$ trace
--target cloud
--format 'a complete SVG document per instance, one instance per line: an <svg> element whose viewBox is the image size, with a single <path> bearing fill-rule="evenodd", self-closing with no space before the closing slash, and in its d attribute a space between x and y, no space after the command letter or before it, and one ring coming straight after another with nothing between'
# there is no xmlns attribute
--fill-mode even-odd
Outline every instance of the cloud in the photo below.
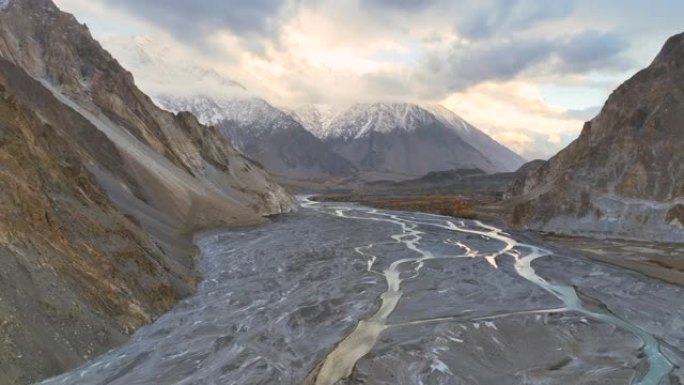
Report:
<svg viewBox="0 0 684 385"><path fill-rule="evenodd" d="M469 39L477 40L491 37L497 34L526 30L539 23L568 16L573 9L574 0L557 0L549 1L527 0L496 0L471 12L465 12L457 24L456 28L461 35Z"/></svg>
<svg viewBox="0 0 684 385"><path fill-rule="evenodd" d="M421 1L413 0L361 0L361 5L378 10L388 10L386 9L405 11L419 11L427 9L435 5L440 0L419 0Z"/></svg>
<svg viewBox="0 0 684 385"><path fill-rule="evenodd" d="M276 39L280 25L280 17L288 4L286 0L197 0L191 1L183 0L147 1L135 0L99 0L104 4L114 8L123 9L141 18L166 30L177 38L186 41L203 42L209 36L222 31L229 31L248 40L269 39Z"/></svg>
<svg viewBox="0 0 684 385"><path fill-rule="evenodd" d="M503 144L514 150L527 159L549 158L571 142L581 131L583 120L568 118L566 109L547 104L544 99L541 87L530 84L524 81L510 81L506 82L487 82L463 91L452 94L441 103L453 110Z"/></svg>
<svg viewBox="0 0 684 385"><path fill-rule="evenodd" d="M127 37L118 36L102 39L100 43L130 71L134 74L136 85L153 97L164 94L183 96L192 96L198 94L210 95L216 97L251 97L255 96L242 84L224 73L219 73L217 66L204 66L197 64L204 62L198 57L196 52L190 51L183 45L175 44L172 39L165 39L161 35L153 36Z"/></svg>
<svg viewBox="0 0 684 385"><path fill-rule="evenodd" d="M562 64L560 69L571 72L581 72L599 68L611 67L620 68L628 67L630 63L624 58L620 58L619 54L626 50L629 46L628 42L622 37L614 33L604 32L593 30L589 30L570 37L562 46L557 53Z"/></svg>
<svg viewBox="0 0 684 385"><path fill-rule="evenodd" d="M220 88L219 93L240 91L241 87L231 87L231 79L278 105L293 106L303 103L349 104L354 102L397 101L444 103L479 127L521 149L527 157L548 155L577 136L583 121L591 118L610 91L637 69L649 63L667 37L680 31L684 2L668 1L649 3L641 1L539 0L217 0L54 0L89 25L97 38L112 37L151 36L164 42L163 54L153 53L165 63L163 70L136 69L135 56L128 60L137 82L147 89L194 90ZM119 58L131 53L129 44L120 45Z"/></svg>
<svg viewBox="0 0 684 385"><path fill-rule="evenodd" d="M572 109L567 111L565 115L570 119L580 120L584 121L588 121L594 118L601 110L602 106L594 106L581 109Z"/></svg>
<svg viewBox="0 0 684 385"><path fill-rule="evenodd" d="M445 75L449 80L450 90L461 90L485 81L494 80L510 80L524 70L548 58L554 48L552 42L542 39L519 39L490 44L465 46L455 46L447 56L445 61L447 68Z"/></svg>
<svg viewBox="0 0 684 385"><path fill-rule="evenodd" d="M523 37L480 41L477 44L458 42L443 52L433 52L427 55L417 68L415 75L417 82L431 87L426 92L430 93L447 94L460 91L487 81L508 81L516 78L521 74L535 70L537 74L560 73L567 75L611 68L624 68L631 63L620 55L628 48L628 44L613 33L590 30L576 34L552 38Z"/></svg>

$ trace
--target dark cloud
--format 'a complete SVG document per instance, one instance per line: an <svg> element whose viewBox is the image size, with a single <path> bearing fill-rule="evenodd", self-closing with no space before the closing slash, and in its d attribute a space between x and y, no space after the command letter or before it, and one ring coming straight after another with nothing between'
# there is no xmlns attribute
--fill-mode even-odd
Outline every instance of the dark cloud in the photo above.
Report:
<svg viewBox="0 0 684 385"><path fill-rule="evenodd" d="M573 72L582 72L597 68L608 67L620 67L627 66L629 63L618 55L628 47L628 43L624 38L613 33L609 33L591 30L576 35L565 41L559 50L558 55L562 63L561 70Z"/></svg>
<svg viewBox="0 0 684 385"><path fill-rule="evenodd" d="M457 44L445 53L434 53L425 58L419 67L415 76L418 83L433 85L432 91L446 94L456 91L462 91L468 88L487 81L505 81L513 79L523 72L536 70L542 73L583 73L594 70L624 66L626 61L621 55L627 47L626 43L614 34L594 31L586 31L569 37L551 38L522 38L487 41L480 41L476 44Z"/></svg>
<svg viewBox="0 0 684 385"><path fill-rule="evenodd" d="M567 16L573 11L574 0L556 0L550 1L528 0L496 0L485 6L470 12L462 12L456 28L461 35L470 39L481 39L488 38L499 33L508 33L512 31L519 31L528 29L538 23Z"/></svg>
<svg viewBox="0 0 684 385"><path fill-rule="evenodd" d="M274 38L279 26L277 20L286 5L286 0L196 0L192 1L184 0L148 1L140 0L101 0L102 2L118 8L124 9L171 32L175 36L182 39L201 41L210 33L220 30L228 30L239 36L263 38Z"/></svg>
<svg viewBox="0 0 684 385"><path fill-rule="evenodd" d="M552 42L542 39L520 39L491 44L484 44L471 47L456 47L447 58L448 71L451 75L449 83L453 89L459 90L489 80L507 80L514 77L524 70L544 60L550 56L553 50Z"/></svg>
<svg viewBox="0 0 684 385"><path fill-rule="evenodd" d="M380 10L384 10L388 9L404 11L418 11L430 8L441 0L361 0L361 5Z"/></svg>

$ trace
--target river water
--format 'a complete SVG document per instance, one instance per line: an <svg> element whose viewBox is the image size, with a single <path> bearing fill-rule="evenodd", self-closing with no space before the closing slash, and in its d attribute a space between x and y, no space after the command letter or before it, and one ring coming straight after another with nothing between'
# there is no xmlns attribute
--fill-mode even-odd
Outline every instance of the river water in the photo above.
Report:
<svg viewBox="0 0 684 385"><path fill-rule="evenodd" d="M43 384L282 384L591 384L684 385L684 290L627 271L559 253L519 241L502 230L483 223L425 214L384 211L348 204L303 202L301 212L277 219L273 224L259 229L214 233L197 241L203 252L202 267L204 278L196 295L182 302L153 324L139 330L128 344L62 376L47 380Z"/></svg>

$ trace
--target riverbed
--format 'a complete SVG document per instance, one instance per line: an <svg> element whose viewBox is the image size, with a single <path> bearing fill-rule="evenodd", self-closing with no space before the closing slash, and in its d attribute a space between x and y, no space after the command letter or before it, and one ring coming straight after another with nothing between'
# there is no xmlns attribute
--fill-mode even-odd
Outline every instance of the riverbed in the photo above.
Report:
<svg viewBox="0 0 684 385"><path fill-rule="evenodd" d="M156 322L139 330L125 346L110 352L65 375L48 380L43 384L300 384L317 385L362 384L595 384L684 385L684 288L614 267L527 243L522 235L511 234L485 223L426 214L377 210L345 203L320 203L304 200L301 212L287 215L260 229L215 232L197 240L203 254L201 267L204 278L196 295L183 301Z"/></svg>

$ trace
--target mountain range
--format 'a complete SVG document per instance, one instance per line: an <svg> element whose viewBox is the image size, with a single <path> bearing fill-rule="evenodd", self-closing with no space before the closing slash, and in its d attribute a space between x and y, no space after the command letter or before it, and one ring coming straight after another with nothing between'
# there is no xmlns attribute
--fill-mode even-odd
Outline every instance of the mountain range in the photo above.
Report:
<svg viewBox="0 0 684 385"><path fill-rule="evenodd" d="M216 126L223 135L240 151L259 162L272 174L295 179L309 179L332 178L352 175L357 170L353 164L333 151L330 147L310 133L288 114L274 107L261 98L250 98L219 100L204 96L186 97L175 97L167 95L162 95L155 98L157 104L170 111L188 111L194 114L202 123Z"/></svg>
<svg viewBox="0 0 684 385"><path fill-rule="evenodd" d="M524 159L494 140L450 110L440 105L423 106L409 103L371 103L354 105L333 114L330 110L308 106L294 111L293 115L308 129L337 152L354 163L361 170L393 175L399 180L425 175L429 172L471 168L478 168L489 173L513 171L525 163Z"/></svg>
<svg viewBox="0 0 684 385"><path fill-rule="evenodd" d="M439 105L427 106L405 103L384 103L358 104L335 112L331 107L307 106L286 112L271 105L262 99L254 98L219 100L205 96L183 97L162 95L155 98L157 104L170 111L191 111L203 123L217 126L226 138L241 151L260 162L268 170L274 174L292 178L307 179L335 176L351 176L359 170L362 179L411 179L431 172L467 168L478 168L490 173L513 171L524 163L524 159L491 138L449 110Z"/></svg>

